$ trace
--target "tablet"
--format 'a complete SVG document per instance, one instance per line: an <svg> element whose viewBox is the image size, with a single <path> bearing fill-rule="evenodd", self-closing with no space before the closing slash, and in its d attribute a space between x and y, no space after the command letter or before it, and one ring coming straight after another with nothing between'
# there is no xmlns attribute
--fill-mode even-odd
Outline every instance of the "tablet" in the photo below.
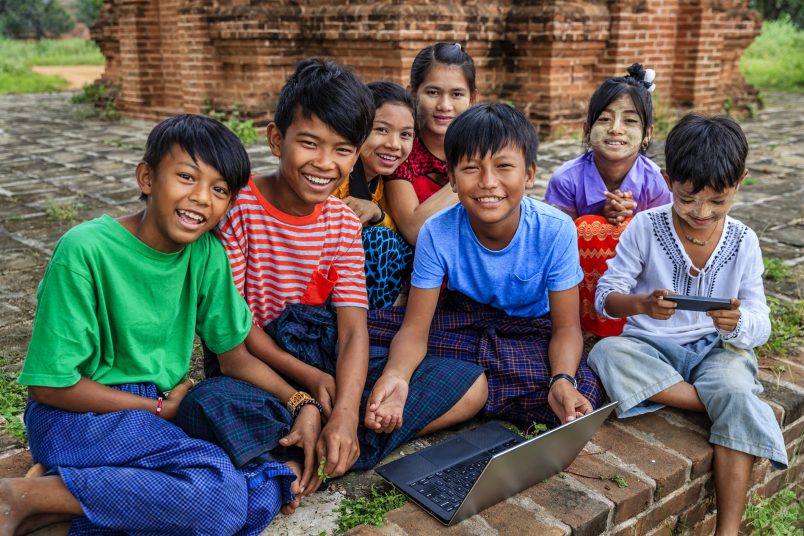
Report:
<svg viewBox="0 0 804 536"><path fill-rule="evenodd" d="M718 310L729 309L731 306L731 299L681 295L675 294L664 295L664 299L677 303L677 310L684 310L704 312L712 310Z"/></svg>

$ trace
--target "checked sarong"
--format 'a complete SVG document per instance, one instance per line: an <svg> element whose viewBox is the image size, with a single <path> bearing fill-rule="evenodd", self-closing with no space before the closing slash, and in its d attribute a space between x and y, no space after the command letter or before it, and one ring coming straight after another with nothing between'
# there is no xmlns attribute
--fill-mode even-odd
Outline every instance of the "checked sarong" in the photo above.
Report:
<svg viewBox="0 0 804 536"><path fill-rule="evenodd" d="M445 291L445 295L437 309L432 323L428 344L428 357L456 359L480 365L485 371L489 386L489 395L484 411L486 416L503 418L527 425L534 423L557 424L558 420L548 405L547 399L550 370L548 358L548 348L552 332L549 317L529 318L513 317L485 304L481 304L455 291ZM403 306L369 312L369 333L371 346L388 346L400 327L405 313ZM587 365L584 352L576 375L578 389L596 409L603 401L604 393L597 377Z"/></svg>

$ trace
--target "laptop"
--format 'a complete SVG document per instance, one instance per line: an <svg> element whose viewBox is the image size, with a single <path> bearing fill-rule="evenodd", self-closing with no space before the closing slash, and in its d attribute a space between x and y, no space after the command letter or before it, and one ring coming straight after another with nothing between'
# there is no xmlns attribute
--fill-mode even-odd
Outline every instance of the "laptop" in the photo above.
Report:
<svg viewBox="0 0 804 536"><path fill-rule="evenodd" d="M461 521L561 471L570 465L618 403L612 402L588 414L532 438L527 439L495 422L487 423L442 442L377 468L376 473L407 495L417 504L443 524L448 525Z"/></svg>

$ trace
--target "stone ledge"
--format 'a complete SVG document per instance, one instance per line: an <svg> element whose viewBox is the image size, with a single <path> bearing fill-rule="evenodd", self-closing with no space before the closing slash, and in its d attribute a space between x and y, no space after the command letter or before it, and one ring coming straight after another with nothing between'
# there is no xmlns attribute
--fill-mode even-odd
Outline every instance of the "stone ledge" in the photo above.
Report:
<svg viewBox="0 0 804 536"><path fill-rule="evenodd" d="M578 535L609 534L619 536L686 534L708 535L714 532L716 518L713 481L711 477L713 449L707 440L709 424L707 416L673 409L664 409L655 413L624 420L609 419L565 472L537 485L446 530L446 534L569 534ZM779 381L774 374L761 374L760 378L766 390L763 396L774 409L777 419L782 425L791 466L787 471L773 470L768 460L759 460L753 468L750 495L769 496L800 481L804 472L804 465L798 455L804 436L804 394L803 353L784 358L788 371ZM388 524L380 528L357 527L346 534L409 535L428 534L444 529L441 525L414 504L408 504L388 514ZM422 439L402 447L408 451L421 449ZM628 487L620 487L611 479L616 475L623 479ZM351 486L345 481L342 486L351 492Z"/></svg>

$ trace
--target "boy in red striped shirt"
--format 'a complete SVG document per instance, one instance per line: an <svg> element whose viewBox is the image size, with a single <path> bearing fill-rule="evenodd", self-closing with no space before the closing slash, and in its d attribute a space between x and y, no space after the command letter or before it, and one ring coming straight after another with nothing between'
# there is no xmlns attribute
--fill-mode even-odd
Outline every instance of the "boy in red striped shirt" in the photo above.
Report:
<svg viewBox="0 0 804 536"><path fill-rule="evenodd" d="M275 119L267 128L269 148L280 161L275 173L251 178L215 232L228 252L235 284L250 306L255 324L246 340L247 347L262 363L255 364L253 359L233 360L207 355L207 375L226 375L198 386L183 406L179 419L195 435L213 437L237 461L272 458L282 461L303 455L302 496L314 492L320 483L315 470L323 457L325 474L338 477L351 468L370 468L392 449L413 436L468 419L482 407L486 397L486 383L480 367L450 359L426 359L411 381L407 423L392 433L372 415L360 422L370 390L385 365L387 349L370 350L367 326L367 299L360 220L345 203L331 195L349 175L373 123L374 108L371 93L351 72L334 62L313 58L301 61L279 95ZM266 364L281 374L300 390L288 401L278 401L260 388L259 367ZM296 413L305 405L319 406L325 424L315 442L316 430L287 436Z"/></svg>

